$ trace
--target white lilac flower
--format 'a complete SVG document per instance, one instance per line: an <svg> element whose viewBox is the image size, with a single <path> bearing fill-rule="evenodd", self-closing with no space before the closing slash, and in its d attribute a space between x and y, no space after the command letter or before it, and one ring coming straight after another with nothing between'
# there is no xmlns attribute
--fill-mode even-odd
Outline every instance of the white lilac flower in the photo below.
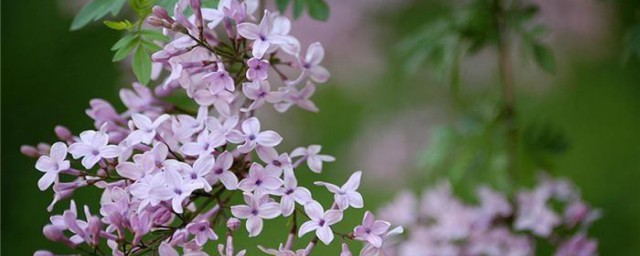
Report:
<svg viewBox="0 0 640 256"><path fill-rule="evenodd" d="M260 234L263 228L263 219L272 219L282 214L281 212L279 204L274 202L270 202L268 195L264 195L245 193L244 198L246 205L237 205L231 207L231 211L234 216L240 219L246 219L246 228L251 238Z"/></svg>
<svg viewBox="0 0 640 256"><path fill-rule="evenodd" d="M298 232L298 236L301 237L305 234L315 230L316 235L323 243L327 244L331 243L334 238L333 229L332 231L331 226L341 221L343 217L342 211L336 209L332 209L324 211L322 207L319 203L315 201L311 201L305 205L305 212L310 220L302 224Z"/></svg>
<svg viewBox="0 0 640 256"><path fill-rule="evenodd" d="M70 168L70 162L67 160L65 160L67 155L67 146L62 142L57 142L52 145L50 151L49 156L44 155L40 157L37 161L35 166L37 170L45 173L38 181L38 186L41 191L43 191L50 187L53 182L57 180L59 173L66 170Z"/></svg>
<svg viewBox="0 0 640 256"><path fill-rule="evenodd" d="M109 141L109 136L105 133L101 131L85 131L80 134L80 141L74 143L69 146L69 151L74 159L82 158L82 164L85 168L90 169L103 158L114 158L119 156L120 150L116 145L108 145Z"/></svg>
<svg viewBox="0 0 640 256"><path fill-rule="evenodd" d="M321 186L325 186L330 192L334 194L334 199L336 204L340 210L345 210L350 206L356 208L362 208L364 203L362 196L357 190L359 186L362 173L360 170L352 174L345 184L340 187L336 186L336 185L324 182L315 182L314 184Z"/></svg>
<svg viewBox="0 0 640 256"><path fill-rule="evenodd" d="M323 162L331 162L335 161L335 157L328 155L323 155L319 154L321 149L321 145L311 145L306 148L301 147L294 149L290 155L291 158L298 157L303 157L300 159L306 160L308 166L310 170L316 173L321 173L322 171Z"/></svg>

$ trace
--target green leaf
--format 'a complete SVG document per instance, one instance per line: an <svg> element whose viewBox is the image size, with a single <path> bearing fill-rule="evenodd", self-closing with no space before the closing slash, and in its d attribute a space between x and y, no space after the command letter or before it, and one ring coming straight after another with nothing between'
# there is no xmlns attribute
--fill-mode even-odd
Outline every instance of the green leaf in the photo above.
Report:
<svg viewBox="0 0 640 256"><path fill-rule="evenodd" d="M145 17L150 14L155 1L153 0L129 0L129 3L132 9L137 13L139 17Z"/></svg>
<svg viewBox="0 0 640 256"><path fill-rule="evenodd" d="M148 40L161 41L165 42L170 40L170 38L161 33L161 32L153 30L141 30L140 33L144 38Z"/></svg>
<svg viewBox="0 0 640 256"><path fill-rule="evenodd" d="M132 40L136 39L136 36L138 35L133 34L129 34L123 37L119 40L112 46L111 50L114 51L121 48L132 41Z"/></svg>
<svg viewBox="0 0 640 256"><path fill-rule="evenodd" d="M288 4L289 6L290 0L276 0L276 4L278 9L281 13L284 13L286 11Z"/></svg>
<svg viewBox="0 0 640 256"><path fill-rule="evenodd" d="M76 16L72 22L70 30L76 30L81 28L88 24L89 22L98 20L108 14L108 13L117 14L122 7L126 0L95 0L90 3L84 6Z"/></svg>
<svg viewBox="0 0 640 256"><path fill-rule="evenodd" d="M162 50L162 47L161 47L154 43L146 40L141 40L141 44L145 47L144 48L151 52L156 52Z"/></svg>
<svg viewBox="0 0 640 256"><path fill-rule="evenodd" d="M120 21L113 21L105 20L104 23L106 26L112 29L117 30L130 30L133 26L128 20Z"/></svg>
<svg viewBox="0 0 640 256"><path fill-rule="evenodd" d="M323 0L306 0L307 6L307 10L310 16L314 19L322 21L326 21L328 19L329 15L329 7L327 3Z"/></svg>
<svg viewBox="0 0 640 256"><path fill-rule="evenodd" d="M151 73L151 69L152 63L149 54L145 51L143 47L138 47L133 57L132 64L133 71L136 76L141 84L145 85L149 82Z"/></svg>
<svg viewBox="0 0 640 256"><path fill-rule="evenodd" d="M533 49L533 53L536 61L541 68L547 72L551 73L555 73L556 67L556 62L553 54L550 48L544 45L537 43L532 44Z"/></svg>
<svg viewBox="0 0 640 256"><path fill-rule="evenodd" d="M294 0L293 7L293 15L294 19L298 19L302 14L304 9L305 0Z"/></svg>
<svg viewBox="0 0 640 256"><path fill-rule="evenodd" d="M116 51L112 60L114 62L120 61L127 57L139 44L139 41L137 37L135 37L134 40L129 41Z"/></svg>

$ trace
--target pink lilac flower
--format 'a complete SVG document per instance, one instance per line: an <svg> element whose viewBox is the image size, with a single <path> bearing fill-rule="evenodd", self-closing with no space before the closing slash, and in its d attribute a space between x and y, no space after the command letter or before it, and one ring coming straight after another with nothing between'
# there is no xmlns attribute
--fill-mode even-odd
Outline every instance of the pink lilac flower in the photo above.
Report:
<svg viewBox="0 0 640 256"><path fill-rule="evenodd" d="M314 94L315 90L315 86L312 82L308 82L305 87L299 90L294 87L290 87L286 89L286 93L282 96L283 102L276 103L274 106L276 110L280 112L284 112L288 110L291 106L295 105L303 109L313 112L318 112L319 110L315 104L309 98Z"/></svg>
<svg viewBox="0 0 640 256"><path fill-rule="evenodd" d="M271 147L257 147L256 151L260 159L266 164L265 169L270 172L274 173L278 173L277 177L284 171L293 171L293 167L290 158L287 153L284 153L279 155L275 149Z"/></svg>
<svg viewBox="0 0 640 256"><path fill-rule="evenodd" d="M418 216L417 211L417 205L418 205L416 196L412 192L408 191L402 191L395 199L386 206L380 209L379 214L382 218L396 225L409 226L413 224L417 221Z"/></svg>
<svg viewBox="0 0 640 256"><path fill-rule="evenodd" d="M295 208L295 202L303 206L312 200L312 196L310 191L306 188L298 186L297 180L292 170L284 170L284 186L272 192L273 195L281 196L280 204L282 208L282 215L286 217L292 214Z"/></svg>
<svg viewBox="0 0 640 256"><path fill-rule="evenodd" d="M189 139L195 134L199 132L204 128L208 118L208 109L205 107L200 107L197 114L196 119L189 115L178 115L173 119L172 123L172 130L177 140L183 142Z"/></svg>
<svg viewBox="0 0 640 256"><path fill-rule="evenodd" d="M243 135L235 129L239 121L239 117L236 115L225 118L222 122L216 118L211 118L207 121L206 126L209 131L214 134L218 134L223 137L226 141L237 144L242 142L245 140Z"/></svg>
<svg viewBox="0 0 640 256"><path fill-rule="evenodd" d="M375 247L380 248L382 245L382 237L388 230L390 226L389 222L379 220L375 220L374 216L371 212L367 211L363 218L362 224L354 228L354 235L356 239L368 242Z"/></svg>
<svg viewBox="0 0 640 256"><path fill-rule="evenodd" d="M82 164L85 168L90 169L99 161L104 158L116 158L120 153L120 149L114 145L107 145L109 142L109 136L105 133L101 131L85 131L80 134L80 141L72 144L69 147L69 151L72 155L74 159L82 158Z"/></svg>
<svg viewBox="0 0 640 256"><path fill-rule="evenodd" d="M185 163L177 162L181 164L179 169L184 179L189 182L202 185L205 192L209 192L212 188L210 184L206 178L210 173L213 169L215 160L213 155L207 155L199 157L194 163L192 167Z"/></svg>
<svg viewBox="0 0 640 256"><path fill-rule="evenodd" d="M229 91L235 91L235 85L233 80L229 74L224 68L224 66L222 63L218 63L218 70L209 74L205 75L202 79L210 84L209 89L213 95L225 89Z"/></svg>
<svg viewBox="0 0 640 256"><path fill-rule="evenodd" d="M273 131L269 130L260 132L260 123L256 117L252 117L242 122L242 131L244 132L245 142L244 144L238 147L238 151L242 153L247 153L254 149L258 145L266 147L273 147L278 145L282 141L282 137L277 133Z"/></svg>
<svg viewBox="0 0 640 256"><path fill-rule="evenodd" d="M124 88L120 90L120 97L124 105L128 107L131 111L140 112L147 110L153 109L152 105L155 101L153 94L149 88L138 83L132 83L133 90L128 89Z"/></svg>
<svg viewBox="0 0 640 256"><path fill-rule="evenodd" d="M261 233L263 226L263 219L273 219L281 214L280 205L274 202L270 202L268 196L255 194L245 193L244 198L246 205L237 205L231 207L231 211L234 216L240 219L247 219L246 228L249 233L249 237L253 237L258 235Z"/></svg>
<svg viewBox="0 0 640 256"><path fill-rule="evenodd" d="M217 111L226 116L230 116L230 106L229 106L232 102L235 96L231 92L224 90L214 93L207 89L201 89L197 90L193 93L193 99L201 106L209 106L213 105Z"/></svg>
<svg viewBox="0 0 640 256"><path fill-rule="evenodd" d="M546 205L550 195L546 189L539 188L529 192L522 192L518 194L518 206L519 206L514 226L516 230L530 230L535 234L542 237L548 237L551 233L554 227L560 224L561 218Z"/></svg>
<svg viewBox="0 0 640 256"><path fill-rule="evenodd" d="M263 60L254 57L254 58L249 59L247 62L248 69L246 73L246 77L251 81L258 80L266 80L268 76L268 73L269 63L267 60Z"/></svg>
<svg viewBox="0 0 640 256"><path fill-rule="evenodd" d="M135 138L134 140L139 141L146 144L150 144L153 139L156 135L158 127L165 121L171 117L166 114L160 116L153 121L148 117L144 115L140 114L133 114L131 118L132 118L133 123L138 129L131 133L130 137Z"/></svg>
<svg viewBox="0 0 640 256"><path fill-rule="evenodd" d="M231 153L226 151L221 153L213 163L212 170L206 178L209 183L214 184L219 181L224 185L226 189L231 190L237 189L238 185L238 179L234 173L230 171L230 169L233 163L233 157Z"/></svg>
<svg viewBox="0 0 640 256"><path fill-rule="evenodd" d="M300 83L304 78L309 77L315 82L320 83L325 83L329 79L330 75L327 69L320 65L324 57L324 50L322 46L318 41L308 46L308 48L304 59L298 59L298 63L303 70L299 77L295 80L288 84L292 85Z"/></svg>
<svg viewBox="0 0 640 256"><path fill-rule="evenodd" d="M221 146L225 144L226 142L225 138L221 134L215 133L211 133L207 130L203 130L197 137L195 142L189 142L184 144L181 148L182 153L189 156L202 156L210 154L215 151L216 148Z"/></svg>
<svg viewBox="0 0 640 256"><path fill-rule="evenodd" d="M385 255L384 248L384 242L391 237L396 236L403 233L404 229L401 227L397 227L387 232L386 234L382 235L382 246L378 247L373 246L372 244L368 243L363 247L360 253L360 256L372 256Z"/></svg>
<svg viewBox="0 0 640 256"><path fill-rule="evenodd" d="M57 142L52 145L50 150L49 157L44 155L40 157L36 163L36 169L45 173L38 181L38 186L41 191L43 191L50 187L53 182L58 179L58 174L70 168L70 162L66 160L67 150L67 146L62 142Z"/></svg>
<svg viewBox="0 0 640 256"><path fill-rule="evenodd" d="M260 246L258 246L259 249L266 254L270 255L281 256L305 256L307 255L304 249L301 249L294 251L283 248L282 244L281 243L279 247L276 251L276 249L267 248Z"/></svg>
<svg viewBox="0 0 640 256"><path fill-rule="evenodd" d="M597 255L597 241L593 240L587 238L585 234L579 233L563 243L558 250L553 254L556 256L593 256Z"/></svg>
<svg viewBox="0 0 640 256"><path fill-rule="evenodd" d="M203 184L199 184L186 182L178 172L174 170L169 169L164 171L164 178L165 186L152 187L148 194L162 201L167 200L171 200L171 205L173 210L177 213L182 213L183 211L182 203L186 198L190 196L193 191L197 189L203 188Z"/></svg>
<svg viewBox="0 0 640 256"><path fill-rule="evenodd" d="M254 41L252 47L252 53L255 58L262 58L269 48L270 46L283 44L287 43L286 36L279 33L278 32L282 30L287 30L284 23L277 22L273 22L270 11L265 11L265 14L258 26L252 23L242 23L237 26L238 33L245 38Z"/></svg>
<svg viewBox="0 0 640 256"><path fill-rule="evenodd" d="M217 240L218 238L212 229L209 221L201 220L201 221L189 223L186 228L189 233L195 235L195 241L198 246L202 246L209 240Z"/></svg>
<svg viewBox="0 0 640 256"><path fill-rule="evenodd" d="M315 182L314 184L321 186L325 186L331 193L334 193L334 199L338 207L338 209L343 210L347 209L350 206L356 208L363 208L363 199L361 194L356 191L360 185L360 181L362 172L358 171L351 175L347 182L341 187L329 183L323 182Z"/></svg>
<svg viewBox="0 0 640 256"><path fill-rule="evenodd" d="M335 157L328 155L323 155L319 154L321 149L321 145L310 145L308 148L301 147L294 149L290 155L292 157L302 157L302 159L306 160L308 166L310 170L316 173L321 173L323 164L323 162L331 162L335 161Z"/></svg>
<svg viewBox="0 0 640 256"><path fill-rule="evenodd" d="M343 217L342 211L333 209L329 210L325 212L320 204L314 201L311 201L305 205L305 212L308 216L310 220L302 224L298 232L298 236L301 237L305 234L315 230L316 232L316 236L324 243L328 245L333 240L334 236L331 226L341 221Z"/></svg>
<svg viewBox="0 0 640 256"><path fill-rule="evenodd" d="M253 163L249 170L248 176L240 181L238 185L238 188L246 192L255 191L260 194L276 190L282 186L283 182L278 176L280 176L276 173L270 172L259 164Z"/></svg>
<svg viewBox="0 0 640 256"><path fill-rule="evenodd" d="M242 111L249 111L254 110L260 107L266 103L264 102L275 103L280 101L284 94L283 92L277 91L271 91L271 87L268 81L256 80L255 81L243 84L242 90L245 96L249 99L253 100L252 104L247 108Z"/></svg>

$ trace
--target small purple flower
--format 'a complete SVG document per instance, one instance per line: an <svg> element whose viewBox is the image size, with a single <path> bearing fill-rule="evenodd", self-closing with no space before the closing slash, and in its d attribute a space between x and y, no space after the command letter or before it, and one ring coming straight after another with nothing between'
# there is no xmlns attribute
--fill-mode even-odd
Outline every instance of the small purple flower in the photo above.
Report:
<svg viewBox="0 0 640 256"><path fill-rule="evenodd" d="M282 96L284 101L274 104L275 109L279 112L284 112L288 110L291 106L296 105L301 108L313 112L318 112L319 110L317 106L309 98L314 94L315 90L315 86L312 82L308 82L305 87L300 90L293 87L288 87L286 90L286 95Z"/></svg>
<svg viewBox="0 0 640 256"><path fill-rule="evenodd" d="M254 149L258 145L266 147L273 147L278 145L282 141L282 137L277 133L271 130L265 131L260 132L260 123L257 118L252 117L242 122L242 130L244 134L245 139L245 143L238 147L238 151L242 153L247 153Z"/></svg>
<svg viewBox="0 0 640 256"><path fill-rule="evenodd" d="M334 193L334 198L339 210L345 210L350 206L356 208L363 208L363 199L361 194L356 191L360 185L360 181L362 172L358 171L351 175L351 176L345 184L341 187L336 186L336 185L324 182L315 182L314 185L325 186L330 192Z"/></svg>
<svg viewBox="0 0 640 256"><path fill-rule="evenodd" d="M272 13L265 11L265 14L259 25L247 22L238 24L237 27L238 34L247 39L254 41L252 47L252 53L254 58L262 58L272 45L277 45L286 44L288 41L287 36L278 32L284 31L288 32L287 23L273 22Z"/></svg>
<svg viewBox="0 0 640 256"><path fill-rule="evenodd" d="M237 205L231 207L231 211L234 216L240 219L247 219L246 228L250 237L255 237L261 233L263 226L263 219L271 219L275 218L281 214L280 205L274 202L270 202L267 195L260 195L245 193L244 198L246 205Z"/></svg>
<svg viewBox="0 0 640 256"><path fill-rule="evenodd" d="M90 169L99 161L104 158L113 158L118 157L121 151L116 145L107 145L109 141L109 136L105 133L101 131L85 131L80 134L80 141L69 146L69 151L72 155L74 159L83 158L81 162L85 168Z"/></svg>
<svg viewBox="0 0 640 256"><path fill-rule="evenodd" d="M311 145L306 148L301 147L294 149L290 155L292 158L295 157L302 156L302 159L306 159L308 167L312 171L316 173L321 173L322 171L323 162L331 162L335 161L335 157L328 155L323 155L319 154L321 149L321 145Z"/></svg>
<svg viewBox="0 0 640 256"><path fill-rule="evenodd" d="M295 85L300 83L305 77L310 77L312 81L319 83L325 83L329 79L330 75L329 71L327 69L320 65L324 57L324 50L322 46L318 41L308 46L308 48L304 59L298 59L298 63L303 70L299 77L295 80L289 83L289 85Z"/></svg>
<svg viewBox="0 0 640 256"><path fill-rule="evenodd" d="M207 130L203 130L197 137L196 142L189 142L184 144L181 148L182 153L189 156L202 156L210 154L215 151L216 148L221 146L225 144L226 142L225 138L220 134L215 133L211 133Z"/></svg>
<svg viewBox="0 0 640 256"><path fill-rule="evenodd" d="M546 205L550 195L546 189L539 188L529 192L520 192L517 197L518 201L518 210L514 226L516 230L530 230L535 234L542 237L548 237L552 232L554 227L558 226L561 221L559 216L551 209Z"/></svg>
<svg viewBox="0 0 640 256"><path fill-rule="evenodd" d="M308 216L310 220L302 224L299 229L298 236L301 237L305 234L312 231L316 230L316 236L324 243L328 245L333 240L334 236L331 226L341 221L343 217L342 211L332 209L325 212L322 207L319 203L315 201L311 201L305 205L305 211Z"/></svg>
<svg viewBox="0 0 640 256"><path fill-rule="evenodd" d="M597 241L589 239L584 233L579 233L568 240L561 244L559 249L555 252L555 256L593 256L597 255Z"/></svg>
<svg viewBox="0 0 640 256"><path fill-rule="evenodd" d="M195 241L198 246L202 246L209 240L217 240L218 236L213 231L209 222L210 221L203 220L189 223L186 228L189 233L195 235Z"/></svg>
<svg viewBox="0 0 640 256"><path fill-rule="evenodd" d="M226 151L219 155L215 161L212 161L213 166L211 171L206 178L209 183L214 184L219 181L224 185L226 189L231 190L236 190L238 186L238 179L234 173L230 169L233 164L233 158L232 154Z"/></svg>
<svg viewBox="0 0 640 256"><path fill-rule="evenodd" d="M209 131L214 134L219 134L228 141L236 144L244 142L244 136L239 131L235 129L239 121L239 117L236 115L227 118L222 121L217 118L211 118L207 121L206 126Z"/></svg>
<svg viewBox="0 0 640 256"><path fill-rule="evenodd" d="M246 73L246 77L251 81L258 80L266 80L268 76L268 73L269 63L267 60L263 60L254 57L254 58L249 59L247 62L248 68L249 68Z"/></svg>
<svg viewBox="0 0 640 256"><path fill-rule="evenodd" d="M380 248L382 245L382 236L386 233L390 226L390 223L385 221L375 220L374 216L371 212L367 211L363 218L362 224L354 228L354 234L355 238L359 240L368 242L375 247Z"/></svg>
<svg viewBox="0 0 640 256"><path fill-rule="evenodd" d="M157 186L152 188L149 192L150 196L162 201L167 200L171 200L172 209L177 213L182 213L183 211L182 203L186 198L190 196L193 191L197 189L203 188L203 184L190 183L185 181L182 177L177 171L169 169L170 170L165 170L164 175L165 186Z"/></svg>
<svg viewBox="0 0 640 256"><path fill-rule="evenodd" d="M274 173L278 173L278 177L284 171L288 170L292 171L293 167L290 158L287 153L284 153L279 155L275 149L271 147L257 147L256 151L260 159L266 164L265 168L270 172Z"/></svg>
<svg viewBox="0 0 640 256"><path fill-rule="evenodd" d="M297 180L292 170L284 170L284 186L271 193L275 195L281 196L281 200L280 204L282 208L282 213L284 217L288 216L292 214L295 208L295 202L301 205L304 205L313 200L311 193L308 189L303 187L299 187Z"/></svg>
<svg viewBox="0 0 640 256"><path fill-rule="evenodd" d="M135 141L139 141L146 144L150 144L156 135L157 131L161 124L170 118L169 114L164 114L158 117L153 121L148 117L144 115L140 114L133 114L131 118L132 118L133 124L139 129L132 132L129 136Z"/></svg>
<svg viewBox="0 0 640 256"><path fill-rule="evenodd" d="M255 81L243 84L242 90L245 96L249 99L253 100L252 104L247 108L241 111L249 111L254 110L262 106L265 102L274 103L281 101L282 97L284 96L284 92L278 91L271 91L271 87L268 81L255 80Z"/></svg>
<svg viewBox="0 0 640 256"><path fill-rule="evenodd" d="M62 142L57 142L52 145L50 151L49 156L42 155L37 161L35 166L37 170L45 173L38 181L38 186L41 191L43 191L50 187L57 178L59 173L66 170L70 168L70 162L67 160L65 160L67 155L67 146Z"/></svg>
<svg viewBox="0 0 640 256"><path fill-rule="evenodd" d="M270 192L278 189L282 186L283 182L278 176L277 173L270 173L259 164L253 163L249 170L248 176L239 182L238 188L246 192L256 191L256 193L261 194L265 192Z"/></svg>
<svg viewBox="0 0 640 256"><path fill-rule="evenodd" d="M202 77L203 80L209 83L209 89L212 94L215 94L225 89L229 91L235 91L235 86L234 81L229 74L224 68L224 66L222 63L218 63L218 70Z"/></svg>

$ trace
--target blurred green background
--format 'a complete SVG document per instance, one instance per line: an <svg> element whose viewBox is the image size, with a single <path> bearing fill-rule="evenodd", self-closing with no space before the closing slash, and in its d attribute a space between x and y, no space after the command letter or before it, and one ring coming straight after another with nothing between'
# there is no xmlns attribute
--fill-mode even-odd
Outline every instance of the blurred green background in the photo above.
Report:
<svg viewBox="0 0 640 256"><path fill-rule="evenodd" d="M339 161L326 167L322 180L341 183L354 171L364 168L363 192L367 208L376 209L392 198L398 189L408 187L418 191L442 177L450 177L456 162L463 162L456 155L442 167L434 166L432 156L439 148L442 135L462 127L473 127L486 107L499 95L496 70L489 50L463 66L460 94L472 100L471 114L461 114L448 99L451 95L446 85L430 65L421 65L414 74L407 75L401 67L406 60L396 54L398 41L413 34L448 8L442 1L354 1L350 3L329 0L333 15L326 24L302 19L305 28L328 31L350 21L344 17L356 12L361 21L355 25L370 45L358 45L363 40L340 33L310 40L350 39L361 40L341 47L325 43L328 59L327 67L335 73L331 83L320 87L314 98L321 111L316 114L295 110L278 117L269 112L261 113L270 127L287 120L281 130L285 138L284 149L310 144L322 144L324 152L336 156ZM566 1L580 20L561 19L565 13L550 1L543 1L541 21L557 32L551 40L558 62L557 75L544 74L515 55L519 128L547 127L562 140L559 152L543 153L544 164L531 164L541 159L524 145L519 162L523 173L534 173L542 166L554 175L570 177L581 188L586 201L604 210L603 219L595 223L590 233L599 240L601 255L637 255L640 250L640 79L640 63L635 59L622 63L626 35L629 28L638 22L636 1ZM39 192L36 183L41 174L33 168L35 161L19 154L20 145L55 141L53 127L58 124L66 125L75 133L92 128L92 122L84 113L91 98L104 98L122 110L117 91L131 82L131 76L120 64L111 62L112 53L108 50L120 34L98 24L73 32L68 31L73 11L68 1L4 1L2 11L2 110L2 252L6 255L29 255L42 247L58 253L71 252L60 245L47 241L41 233L42 226L49 222L46 207L52 199L51 191ZM276 247L273 237L285 236L276 229L285 225L284 219L266 225L264 234L258 239L238 239L239 247L256 243ZM96 189L75 194L77 201L96 207L99 196ZM482 168L462 167L463 182L480 180ZM349 211L338 229L355 225L361 219L362 211ZM600 32L579 40L561 32L579 30ZM369 47L376 60L343 54ZM336 247L318 246L319 255L335 255ZM534 136L521 139L524 143L544 141L545 136ZM298 179L303 183L318 179L317 175L309 174ZM53 213L58 213L69 206L65 200L56 206ZM319 200L331 200L324 190L313 188L326 197ZM470 141L458 140L456 145L471 145ZM586 24L587 28L571 27L573 23ZM376 71L358 68L360 63ZM596 5L595 9L578 8ZM600 23L589 23L590 17Z"/></svg>

